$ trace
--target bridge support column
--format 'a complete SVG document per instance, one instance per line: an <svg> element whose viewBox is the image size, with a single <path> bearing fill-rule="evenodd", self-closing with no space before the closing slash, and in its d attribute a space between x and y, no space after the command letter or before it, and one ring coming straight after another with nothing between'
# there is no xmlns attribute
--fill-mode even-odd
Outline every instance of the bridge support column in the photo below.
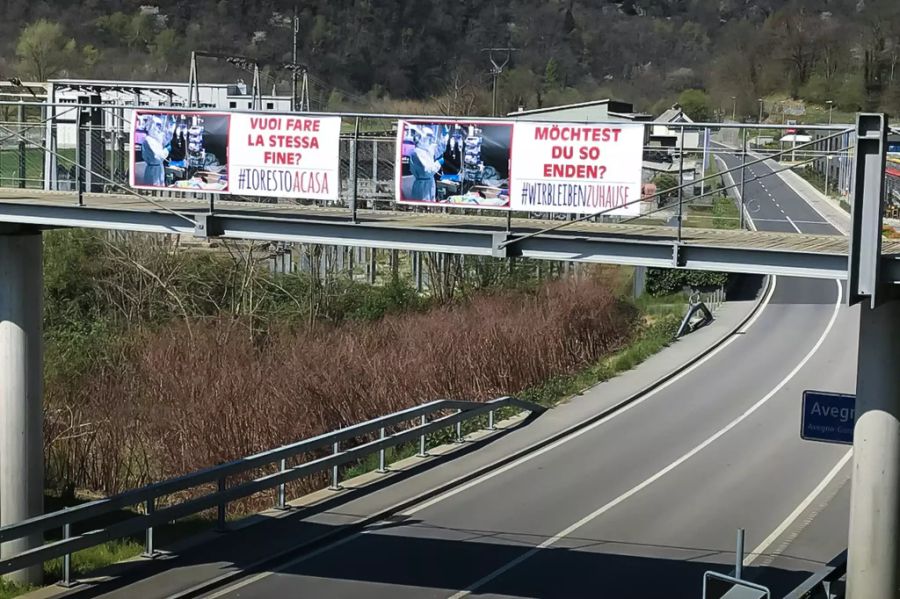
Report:
<svg viewBox="0 0 900 599"><path fill-rule="evenodd" d="M854 433L853 473L848 548L848 599L900 598L900 475L900 371L896 362L900 353L900 301L891 301L872 309L867 301L861 305L857 384L856 423Z"/></svg>
<svg viewBox="0 0 900 599"><path fill-rule="evenodd" d="M15 234L0 234L0 525L12 524L40 514L43 510L42 380L42 238L40 232L24 232ZM2 543L0 556L11 555L42 544L41 535ZM20 583L39 584L42 577L42 567L38 565L7 575L10 580Z"/></svg>

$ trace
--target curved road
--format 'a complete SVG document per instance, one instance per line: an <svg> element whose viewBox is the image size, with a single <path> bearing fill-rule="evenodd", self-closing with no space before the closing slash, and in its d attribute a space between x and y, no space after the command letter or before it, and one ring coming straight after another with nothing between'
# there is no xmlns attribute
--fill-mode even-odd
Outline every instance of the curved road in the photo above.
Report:
<svg viewBox="0 0 900 599"><path fill-rule="evenodd" d="M740 526L747 530L747 550L761 552L747 557L745 575L782 594L846 546L849 464L848 447L812 443L799 440L800 393L807 387L848 393L855 390L856 320L851 310L842 306L842 290L837 282L779 278L770 292L764 309L736 335L697 366L623 410L543 450L405 512L401 517L290 562L272 572L257 573L208 597L467 597L699 597L704 570L730 571L734 558L734 531ZM746 184L745 195L759 230L838 234L827 222L777 177ZM770 167L759 164L752 171L762 176ZM732 166L734 157L721 156Z"/></svg>

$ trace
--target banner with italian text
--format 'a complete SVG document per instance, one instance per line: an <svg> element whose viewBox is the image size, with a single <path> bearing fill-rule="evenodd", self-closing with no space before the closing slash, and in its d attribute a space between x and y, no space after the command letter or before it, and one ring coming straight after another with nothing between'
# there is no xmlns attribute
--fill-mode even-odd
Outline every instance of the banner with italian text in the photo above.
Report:
<svg viewBox="0 0 900 599"><path fill-rule="evenodd" d="M226 193L245 196L298 198L320 200L338 200L340 196L339 143L341 121L340 117L310 117L299 115L194 112L184 111L147 110L135 112L132 133L130 181L132 188L211 193Z"/></svg>
<svg viewBox="0 0 900 599"><path fill-rule="evenodd" d="M323 200L338 200L340 193L339 166L339 141L341 122L340 117L309 117L297 115L232 114L231 119L230 170L231 176L230 193L249 196L269 196Z"/></svg>

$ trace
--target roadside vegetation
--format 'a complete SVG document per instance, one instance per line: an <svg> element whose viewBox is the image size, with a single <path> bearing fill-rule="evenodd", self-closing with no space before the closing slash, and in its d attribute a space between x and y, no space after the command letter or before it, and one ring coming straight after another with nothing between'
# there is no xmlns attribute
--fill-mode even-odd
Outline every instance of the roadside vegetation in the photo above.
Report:
<svg viewBox="0 0 900 599"><path fill-rule="evenodd" d="M376 287L337 275L309 272L275 275L265 268L266 252L244 248L186 249L139 234L116 239L96 232L58 231L45 235L45 338L45 451L47 458L48 509L55 509L240 457L437 398L484 400L511 393L549 406L632 367L670 343L686 305L681 289L632 300L630 269L614 267L580 268L566 276L547 264L469 259L464 263L435 259L431 291L418 294L402 267L388 273ZM77 553L73 562L79 574L140 553L140 539L128 539ZM202 520L181 522L167 534L177 539L180 527L193 531L207 524ZM323 485L311 479L290 488L292 497ZM45 566L49 583L58 577L60 564L52 561ZM2 582L0 598L23 591ZM236 505L234 516L259 504ZM389 457L406 457L402 447Z"/></svg>
<svg viewBox="0 0 900 599"><path fill-rule="evenodd" d="M60 231L46 235L45 281L46 393L45 434L48 490L62 498L109 494L235 458L440 397L483 400L510 393L524 394L554 378L573 376L626 348L665 316L631 300L628 269L596 267L562 277L559 268L520 261L425 259L432 283L427 293L417 293L403 267L387 273L374 287L338 274L307 271L276 276L265 267L267 253L246 248L188 249L135 234L116 240L98 232Z"/></svg>

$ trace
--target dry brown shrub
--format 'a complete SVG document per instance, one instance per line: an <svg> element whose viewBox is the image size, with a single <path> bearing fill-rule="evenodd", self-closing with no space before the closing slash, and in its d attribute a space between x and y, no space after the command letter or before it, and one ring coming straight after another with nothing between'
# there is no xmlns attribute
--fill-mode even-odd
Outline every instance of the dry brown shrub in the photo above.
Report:
<svg viewBox="0 0 900 599"><path fill-rule="evenodd" d="M234 459L428 401L445 398L482 401L506 394L515 394L555 376L576 371L621 347L629 339L637 313L632 306L616 298L601 279L550 282L535 293L510 292L478 297L462 305L439 308L423 313L390 316L376 322L313 327L300 330L274 329L261 342L232 332L234 322L226 318L192 323L193 339L179 323L142 336L120 368L99 370L96 375L68 389L51 393L47 424L52 476L84 489L109 493Z"/></svg>

